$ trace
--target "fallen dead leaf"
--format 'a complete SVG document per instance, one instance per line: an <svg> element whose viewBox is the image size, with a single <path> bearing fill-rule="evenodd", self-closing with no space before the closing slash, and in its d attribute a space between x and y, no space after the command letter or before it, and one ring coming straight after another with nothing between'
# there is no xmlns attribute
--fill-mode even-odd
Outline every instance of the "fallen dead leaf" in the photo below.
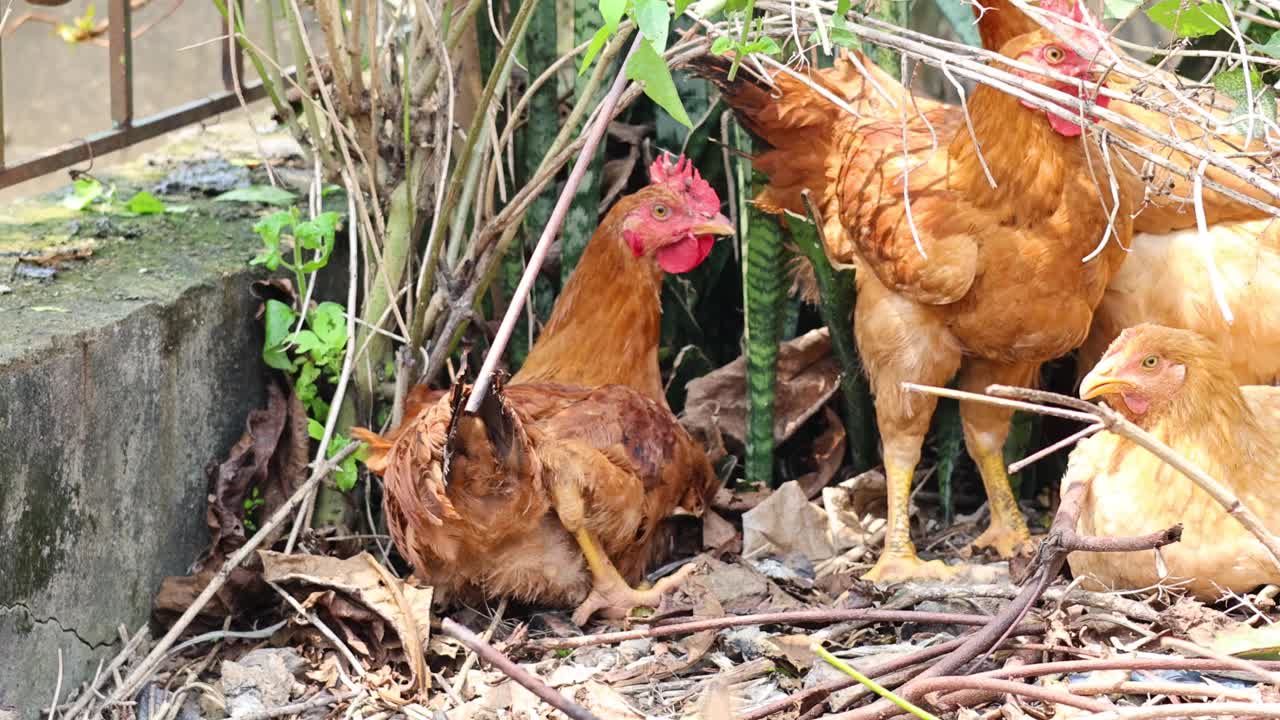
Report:
<svg viewBox="0 0 1280 720"><path fill-rule="evenodd" d="M813 499L828 485L842 465L845 458L847 443L846 431L840 417L828 406L823 406L822 411L827 428L815 440L810 452L803 457L810 459L815 470L796 478L807 498Z"/></svg>
<svg viewBox="0 0 1280 720"><path fill-rule="evenodd" d="M808 500L797 482L791 481L782 485L767 499L743 515L743 557L755 558L770 555L784 556L798 552L814 563L833 557L836 553L828 534L827 514Z"/></svg>
<svg viewBox="0 0 1280 720"><path fill-rule="evenodd" d="M822 489L822 501L828 524L831 543L837 553L859 546L872 546L871 537L884 527L887 510L887 484L884 474L879 470L871 470L836 485Z"/></svg>
<svg viewBox="0 0 1280 720"><path fill-rule="evenodd" d="M820 328L781 344L778 357L774 423L775 442L780 444L788 439L831 398L838 388L840 370L831 352L827 328ZM747 404L745 357L740 357L727 365L688 383L685 411L681 421L693 436L711 448L725 447L724 438L728 438L735 451L741 450L745 443Z"/></svg>
<svg viewBox="0 0 1280 720"><path fill-rule="evenodd" d="M420 687L429 687L430 682L420 664L422 647L429 647L432 589L415 587L377 571L373 557L365 552L346 559L315 555L286 554L269 551L259 551L263 566L263 578L266 582L279 584L300 583L339 591L358 601L392 627L401 640L412 672ZM396 597L397 593L404 599L403 605ZM395 583L388 587L388 579Z"/></svg>
<svg viewBox="0 0 1280 720"><path fill-rule="evenodd" d="M742 546L741 535L733 524L726 520L714 510L706 509L702 518L703 526L702 531L703 549L714 555L733 554L740 554Z"/></svg>
<svg viewBox="0 0 1280 720"><path fill-rule="evenodd" d="M630 705L625 697L612 688L605 684L591 679L577 689L573 697L577 702L602 720L641 720L645 717Z"/></svg>
<svg viewBox="0 0 1280 720"><path fill-rule="evenodd" d="M18 261L22 263L55 268L68 261L89 259L93 254L97 246L97 240L90 238L60 244L44 248L38 252L25 253L18 256Z"/></svg>
<svg viewBox="0 0 1280 720"><path fill-rule="evenodd" d="M245 525L246 501L253 501L255 488L259 499L258 518L267 517L283 504L305 479L307 457L310 446L305 409L283 379L275 378L267 384L267 406L249 412L245 432L229 452L226 460L219 464L210 463L206 468L208 491L206 519L211 544L194 564L191 575L167 577L163 580L154 602L154 612L162 624L185 611L218 571L226 557L245 544L250 532ZM261 579L257 559L251 558L232 573L228 581L202 610L200 617L214 620L248 613L275 602L274 595ZM263 545L269 547L284 529L278 529Z"/></svg>

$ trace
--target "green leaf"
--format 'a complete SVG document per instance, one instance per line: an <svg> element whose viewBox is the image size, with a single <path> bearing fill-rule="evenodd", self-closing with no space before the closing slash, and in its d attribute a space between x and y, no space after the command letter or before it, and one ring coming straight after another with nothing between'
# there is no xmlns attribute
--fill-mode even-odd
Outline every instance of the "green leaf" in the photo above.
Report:
<svg viewBox="0 0 1280 720"><path fill-rule="evenodd" d="M692 4L693 0L675 0L675 15L678 17L684 14L688 7Z"/></svg>
<svg viewBox="0 0 1280 720"><path fill-rule="evenodd" d="M841 47L848 49L859 49L861 46L859 39L852 31L842 28L833 27L829 29L829 36L832 42ZM819 39L816 32L810 37L810 42L816 44Z"/></svg>
<svg viewBox="0 0 1280 720"><path fill-rule="evenodd" d="M1280 30L1271 34L1266 44L1258 44L1254 43L1252 47L1258 52L1274 57L1280 58Z"/></svg>
<svg viewBox="0 0 1280 720"><path fill-rule="evenodd" d="M640 44L626 66L626 78L642 83L647 96L666 111L674 119L692 130L692 125L679 98L670 71L661 55L657 53L648 42Z"/></svg>
<svg viewBox="0 0 1280 720"><path fill-rule="evenodd" d="M650 43L655 51L662 53L666 48L670 19L669 8L665 0L635 0L634 16L641 33Z"/></svg>
<svg viewBox="0 0 1280 720"><path fill-rule="evenodd" d="M293 371L293 365L285 349L285 342L297 317L295 312L286 304L277 300L271 299L266 302L264 317L264 341L263 360L269 367L286 371Z"/></svg>
<svg viewBox="0 0 1280 720"><path fill-rule="evenodd" d="M1237 106L1227 119L1234 122L1239 132L1260 135L1266 131L1259 120L1253 119L1259 124L1250 129L1250 111L1259 113L1269 121L1275 122L1277 118L1276 105L1276 93L1269 85L1265 84L1260 74L1254 70L1250 69L1250 83L1253 93L1253 103L1250 102L1249 89L1246 85L1242 67L1218 73L1212 80L1215 89L1234 100Z"/></svg>
<svg viewBox="0 0 1280 720"><path fill-rule="evenodd" d="M737 44L735 40L726 36L720 36L715 39L711 47L711 53L715 55L722 55L734 48Z"/></svg>
<svg viewBox="0 0 1280 720"><path fill-rule="evenodd" d="M1198 37L1214 34L1229 24L1225 8L1215 2L1196 3L1192 0L1163 0L1146 11L1147 16L1154 22L1182 37ZM1187 3L1186 9L1180 9L1183 2Z"/></svg>
<svg viewBox="0 0 1280 720"><path fill-rule="evenodd" d="M1125 19L1136 9L1142 4L1140 0L1104 0L1104 18L1109 19Z"/></svg>
<svg viewBox="0 0 1280 720"><path fill-rule="evenodd" d="M125 208L130 212L140 215L158 214L165 212L165 204L147 191L141 191L136 194L125 204Z"/></svg>
<svg viewBox="0 0 1280 720"><path fill-rule="evenodd" d="M258 203L282 206L288 206L293 205L297 197L294 193L270 185L255 185L247 187L234 189L213 198L218 202L235 202Z"/></svg>
<svg viewBox="0 0 1280 720"><path fill-rule="evenodd" d="M82 210L99 198L103 196L106 190L102 183L95 179L87 177L81 177L73 182L73 190L71 195L63 199L62 203L65 207L75 210Z"/></svg>
<svg viewBox="0 0 1280 720"><path fill-rule="evenodd" d="M323 302L310 312L307 323L327 348L340 351L346 343L345 311L344 307L334 302Z"/></svg>
<svg viewBox="0 0 1280 720"><path fill-rule="evenodd" d="M771 37L765 36L761 36L741 47L743 54L760 53L770 55L776 55L781 52L781 48Z"/></svg>
<svg viewBox="0 0 1280 720"><path fill-rule="evenodd" d="M605 27L616 29L620 22L626 10L627 4L627 0L600 0L599 5L599 9L603 18Z"/></svg>
<svg viewBox="0 0 1280 720"><path fill-rule="evenodd" d="M591 65L595 58L608 40L613 30L606 26L597 30L586 50L581 64L579 68L579 75L583 75Z"/></svg>
<svg viewBox="0 0 1280 720"><path fill-rule="evenodd" d="M324 425L314 419L308 418L308 433L312 440L320 441L323 437Z"/></svg>
<svg viewBox="0 0 1280 720"><path fill-rule="evenodd" d="M317 349L323 349L324 345L316 334L309 330L302 330L295 333L289 337L289 342L299 354L310 352Z"/></svg>

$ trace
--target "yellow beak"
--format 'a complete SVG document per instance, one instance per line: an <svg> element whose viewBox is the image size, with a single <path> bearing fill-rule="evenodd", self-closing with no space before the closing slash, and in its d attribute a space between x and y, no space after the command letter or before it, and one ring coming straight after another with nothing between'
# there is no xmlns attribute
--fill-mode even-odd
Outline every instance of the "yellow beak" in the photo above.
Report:
<svg viewBox="0 0 1280 720"><path fill-rule="evenodd" d="M722 214L718 213L715 217L693 226L691 231L696 235L706 235L729 236L735 234L735 229L731 221Z"/></svg>
<svg viewBox="0 0 1280 720"><path fill-rule="evenodd" d="M1087 400L1133 388L1133 383L1114 376L1116 362L1104 360L1085 376L1081 384L1079 393L1081 398Z"/></svg>

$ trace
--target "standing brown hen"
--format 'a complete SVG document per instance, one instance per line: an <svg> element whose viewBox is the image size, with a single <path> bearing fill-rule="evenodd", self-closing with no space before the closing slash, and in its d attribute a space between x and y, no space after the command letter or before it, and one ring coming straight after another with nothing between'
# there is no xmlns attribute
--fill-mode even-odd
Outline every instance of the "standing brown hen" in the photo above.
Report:
<svg viewBox="0 0 1280 720"><path fill-rule="evenodd" d="M463 411L470 389L457 385L449 395L422 409L384 439L364 430L357 434L373 447L367 466L385 478L384 510L394 541L420 577L446 596L504 596L556 606L577 606L573 619L582 625L599 609L614 615L654 603L693 569L691 565L647 591L633 590L650 560L655 529L678 507L698 515L717 480L702 448L681 428L665 402L657 358L662 272L685 273L706 259L716 236L733 233L713 190L686 161L662 157L650 168L651 185L617 202L596 231L524 366L507 387L497 382L474 415Z"/></svg>
<svg viewBox="0 0 1280 720"><path fill-rule="evenodd" d="M1093 141L1072 121L1022 105L1018 99L981 84L968 100L973 132L942 103L912 102L908 92L880 73L879 79L897 110L852 117L806 85L789 78L769 98L769 91L744 79L730 84L714 62L702 72L720 83L725 100L773 147L756 161L775 187L765 191L762 204L794 208L794 195L807 186L822 198L827 253L833 262L856 268L857 298L854 329L862 359L872 383L889 487L887 545L867 578L880 581L949 576L954 572L939 562L920 562L909 534L908 501L913 474L936 402L931 397L904 391L902 382L942 385L958 373L961 388L980 391L992 383L1029 385L1042 363L1072 350L1084 339L1103 290L1118 266L1131 233L1131 204L1125 193L1114 199L1093 178L1106 177L1105 168L1088 165L1103 154L1080 147ZM975 543L1007 557L1029 543L1029 533L1009 487L1002 454L1012 412L964 402L961 409L966 444L981 473L991 506L992 524ZM1011 38L1000 50L1003 55L1079 79L1078 85L1050 81L1058 89L1081 97L1094 71L1089 61L1044 29ZM853 72L847 64L812 74L821 86L840 87L842 74ZM1092 36L1062 28L1084 55L1099 47ZM930 122L903 122L918 111ZM1093 22L1079 7L1073 17Z"/></svg>

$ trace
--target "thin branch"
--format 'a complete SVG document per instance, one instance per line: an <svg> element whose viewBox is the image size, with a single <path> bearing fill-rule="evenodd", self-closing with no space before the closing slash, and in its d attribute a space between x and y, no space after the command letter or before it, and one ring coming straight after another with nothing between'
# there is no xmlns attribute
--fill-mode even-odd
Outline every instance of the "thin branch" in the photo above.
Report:
<svg viewBox="0 0 1280 720"><path fill-rule="evenodd" d="M465 645L484 660L501 671L517 683L544 701L563 712L573 720L599 720L595 715L550 687L537 677L522 668L465 627L446 617L441 624L441 631Z"/></svg>

